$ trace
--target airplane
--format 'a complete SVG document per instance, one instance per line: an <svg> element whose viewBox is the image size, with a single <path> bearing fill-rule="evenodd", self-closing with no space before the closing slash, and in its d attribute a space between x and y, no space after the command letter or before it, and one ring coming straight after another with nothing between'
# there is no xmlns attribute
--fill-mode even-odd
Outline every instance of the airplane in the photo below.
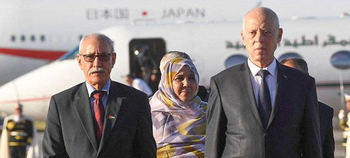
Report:
<svg viewBox="0 0 350 158"><path fill-rule="evenodd" d="M124 77L131 72L142 76L141 66L138 60L138 54L140 54L140 46L148 49L155 63L159 66L159 62L164 53L173 50L182 51L188 53L191 57L198 70L200 77L200 84L208 88L211 76L231 66L242 62L246 60L248 55L241 41L240 34L242 25L240 21L232 22L222 21L224 22L204 22L175 24L133 25L123 25L107 28L99 32L110 37L115 43L115 48L117 55L116 63L111 73L111 79L120 82L124 83ZM339 77L341 75L345 87L345 91L349 91L350 83L350 71L346 69L345 70L337 69L332 65L331 60L338 54L344 54L347 58L339 57L348 60L344 62L350 63L350 32L345 31L350 24L350 18L338 18L300 18L292 20L281 20L280 24L284 31L283 38L276 51L275 56L277 60L281 60L287 57L300 57L306 60L309 66L309 71L311 76L315 77L317 87L318 99L338 110L342 108L340 101L339 90L340 92ZM77 84L84 81L84 77L75 59L79 47L77 47L58 60L35 70L20 77L0 87L0 112L11 113L14 105L19 102L25 106L24 113L38 120L45 120L47 112L49 101L52 95Z"/></svg>
<svg viewBox="0 0 350 158"><path fill-rule="evenodd" d="M105 0L72 1L66 0L53 1L33 0L2 0L0 3L0 19L2 22L0 28L0 71L1 75L0 80L0 86L23 74L57 59L76 45L84 34L97 31L109 27L117 25L152 24L172 23L173 24L191 22L226 21L237 21L241 19L246 11L256 6L264 5L268 6L278 12L281 19L297 18L301 16L313 17L315 15L321 17L348 16L347 10L350 2L346 0L340 0L336 2L329 0L318 1L284 0L283 2L274 0L254 0L250 1L242 0L222 0L218 1L206 0L147 0L147 2L136 0L119 0L115 1ZM313 6L316 2L317 7Z"/></svg>
<svg viewBox="0 0 350 158"><path fill-rule="evenodd" d="M0 28L0 71L1 75L0 80L1 85L27 72L56 60L77 44L83 35L117 25L124 25L145 24L198 22L222 20L236 20L240 19L245 11L257 5L259 0L248 1L240 0L233 1L229 0L214 1L208 0L147 0L147 2L136 0L89 0L85 1L79 0L72 1L66 0L47 1L41 0L2 0L0 3L0 21L2 21Z"/></svg>

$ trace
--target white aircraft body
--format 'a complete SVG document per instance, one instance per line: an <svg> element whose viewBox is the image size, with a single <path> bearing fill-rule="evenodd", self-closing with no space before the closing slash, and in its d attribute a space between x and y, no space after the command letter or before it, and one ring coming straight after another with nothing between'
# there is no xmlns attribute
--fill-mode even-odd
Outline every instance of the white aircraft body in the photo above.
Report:
<svg viewBox="0 0 350 158"><path fill-rule="evenodd" d="M225 0L216 1L208 0L147 0L147 2L138 0L76 0L72 1L68 0L51 1L47 0L2 0L0 3L0 19L1 23L0 28L0 85L1 85L27 72L57 59L66 52L75 46L83 35L117 25L127 25L147 23L175 23L198 22L220 20L238 20L248 9L252 8L258 4L258 0L248 1L241 0L237 1Z"/></svg>
<svg viewBox="0 0 350 158"><path fill-rule="evenodd" d="M230 66L236 64L245 60L248 55L242 44L240 36L241 26L241 22L222 22L202 23L166 24L122 26L111 27L101 31L114 40L117 59L115 66L111 74L112 80L119 81L124 83L124 76L130 73L138 73L140 68L137 64L137 51L134 50L141 45L147 45L152 53L153 58L158 64L161 57L166 51L175 50L186 52L192 57L200 75L200 84L209 87L210 77ZM350 83L350 70L339 70L333 67L330 61L333 54L339 51L345 50L350 51L350 34L347 30L350 25L350 18L323 18L319 19L280 20L281 26L284 30L283 38L275 54L276 60L288 56L298 56L303 58L308 62L310 75L315 77L316 81L319 101L320 100L337 109L341 108L340 104L339 87L339 75L341 74L347 87ZM25 106L24 113L36 119L44 120L47 112L50 97L54 94L84 81L84 77L74 58L77 52L76 50L71 53L66 55L63 60L58 60L22 76L0 87L0 111L8 113L11 113L14 105L19 102ZM348 90L349 86L344 89Z"/></svg>
<svg viewBox="0 0 350 158"><path fill-rule="evenodd" d="M276 11L279 15L281 19L287 19L301 17L335 17L341 15L348 15L348 6L350 6L350 1L346 0L339 0L335 2L331 0L322 0L324 1L312 0L307 1L299 0L286 0L282 1L270 0L222 0L218 1L208 0L149 0L145 1L135 0L76 0L72 1L68 0L53 1L45 0L2 0L0 3L0 19L1 23L0 28L0 71L1 75L0 80L1 85L29 71L46 64L58 58L77 44L80 39L84 34L93 32L117 25L128 25L144 23L149 24L198 22L219 21L240 21L246 11L254 7L262 5L268 6Z"/></svg>

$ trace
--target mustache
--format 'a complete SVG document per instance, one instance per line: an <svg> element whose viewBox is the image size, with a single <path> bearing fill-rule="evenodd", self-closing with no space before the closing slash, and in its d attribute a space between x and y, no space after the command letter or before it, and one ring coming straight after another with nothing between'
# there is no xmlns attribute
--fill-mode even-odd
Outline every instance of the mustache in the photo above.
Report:
<svg viewBox="0 0 350 158"><path fill-rule="evenodd" d="M93 73L102 72L106 73L107 71L107 70L101 67L96 67L98 68L91 68L88 72L89 75Z"/></svg>

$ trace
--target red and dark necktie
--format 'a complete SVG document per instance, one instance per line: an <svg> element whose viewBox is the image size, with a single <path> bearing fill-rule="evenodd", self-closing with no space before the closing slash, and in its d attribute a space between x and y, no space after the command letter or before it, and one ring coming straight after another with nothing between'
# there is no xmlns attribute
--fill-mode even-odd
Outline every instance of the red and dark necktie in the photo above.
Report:
<svg viewBox="0 0 350 158"><path fill-rule="evenodd" d="M96 135L98 142L101 140L103 130L103 126L104 108L102 98L103 98L104 92L102 91L95 91L93 92L94 102L93 106L95 119L97 125L96 130Z"/></svg>

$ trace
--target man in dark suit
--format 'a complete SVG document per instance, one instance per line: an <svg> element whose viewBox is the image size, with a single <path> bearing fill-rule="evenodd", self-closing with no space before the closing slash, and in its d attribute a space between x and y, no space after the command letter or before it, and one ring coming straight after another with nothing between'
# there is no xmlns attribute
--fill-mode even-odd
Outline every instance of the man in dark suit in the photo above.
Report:
<svg viewBox="0 0 350 158"><path fill-rule="evenodd" d="M113 47L113 42L107 36L100 34L93 34L85 36L81 41L79 53L77 59L79 65L84 74L86 81L71 88L52 96L47 117L43 141L43 153L45 157L99 158L112 157L128 158L141 157L150 158L155 157L156 149L155 142L152 133L152 123L151 119L150 108L147 97L144 93L124 85L110 80L110 72L114 65L116 58Z"/></svg>
<svg viewBox="0 0 350 158"><path fill-rule="evenodd" d="M278 17L271 9L261 7L253 9L246 14L243 23L243 29L241 35L243 42L249 54L249 58L247 62L227 69L212 77L210 86L211 90L209 98L207 114L206 149L205 158L215 158L219 157L230 158L236 157L243 158L296 158L300 157L313 158L322 158L320 141L318 108L315 84L313 78L294 69L281 65L274 57L274 52L282 36L282 30L279 26Z"/></svg>
<svg viewBox="0 0 350 158"><path fill-rule="evenodd" d="M318 102L319 106L320 126L320 132L322 148L323 158L334 158L334 152L335 148L333 132L332 120L334 113L334 112L333 108L319 101ZM301 71L302 72L309 75L308 71L308 67L306 61L300 58L287 58L283 60L280 63L286 66L294 68Z"/></svg>

